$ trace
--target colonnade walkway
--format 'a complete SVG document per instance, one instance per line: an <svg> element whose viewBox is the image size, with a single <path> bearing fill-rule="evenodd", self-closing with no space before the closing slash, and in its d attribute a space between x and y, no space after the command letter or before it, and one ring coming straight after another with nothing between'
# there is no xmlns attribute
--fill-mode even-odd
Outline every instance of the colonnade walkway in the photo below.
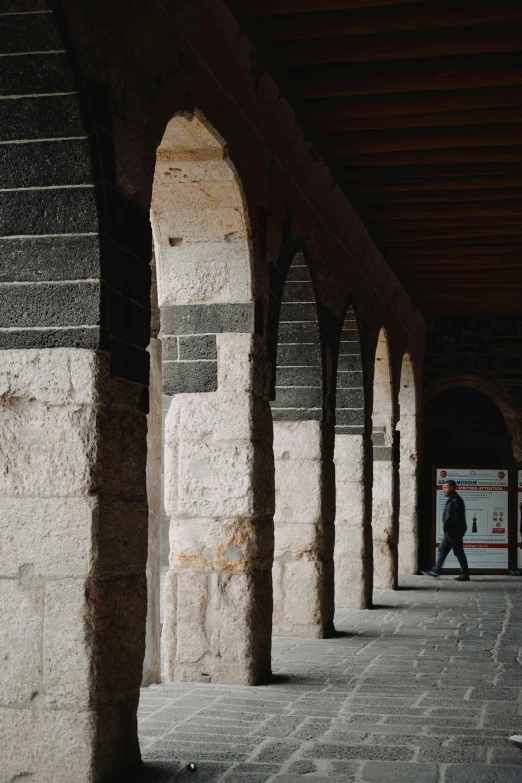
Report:
<svg viewBox="0 0 522 783"><path fill-rule="evenodd" d="M456 584L449 576L436 581L425 577L403 577L399 591L376 593L376 608L370 611L339 611L336 618L337 637L327 640L273 639L274 683L258 687L177 684L152 686L142 691L139 728L144 762L143 781L225 781L229 783L302 783L327 779L337 782L384 783L522 783L522 751L508 745L508 735L522 732L522 578L477 576L469 583ZM192 762L197 768L191 773L185 766Z"/></svg>

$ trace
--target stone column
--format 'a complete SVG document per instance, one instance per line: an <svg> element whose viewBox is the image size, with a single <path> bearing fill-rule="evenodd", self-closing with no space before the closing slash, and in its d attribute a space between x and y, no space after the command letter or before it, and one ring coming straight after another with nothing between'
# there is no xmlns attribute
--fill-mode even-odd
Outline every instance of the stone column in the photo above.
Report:
<svg viewBox="0 0 522 783"><path fill-rule="evenodd" d="M272 428L265 378L266 363L263 339L253 334L217 333L217 391L204 393L180 393L173 397L166 419L165 442L165 507L170 519L170 564L165 587L165 613L163 635L166 679L170 681L191 681L254 684L270 673L272 605L273 514L274 510Z"/></svg>
<svg viewBox="0 0 522 783"><path fill-rule="evenodd" d="M147 500L145 482L146 442L146 415L140 411L141 385L110 377L108 356L85 348L11 349L0 352L0 511L3 526L0 548L0 694L1 780L29 780L41 783L79 783L112 779L115 773L139 763L136 718L144 650L146 605Z"/></svg>
<svg viewBox="0 0 522 783"><path fill-rule="evenodd" d="M373 442L373 483L372 506L373 555L374 569L374 587L378 589L396 589L398 576L398 517L396 506L397 464L394 458L393 435L385 428L374 428L372 436Z"/></svg>
<svg viewBox="0 0 522 783"><path fill-rule="evenodd" d="M335 521L335 603L337 608L348 608L365 609L371 606L373 581L372 533L370 509L367 500L367 455L370 447L363 435L337 433L335 439L336 516Z"/></svg>
<svg viewBox="0 0 522 783"><path fill-rule="evenodd" d="M417 416L403 414L397 426L400 433L400 469L399 476L400 496L399 519L399 540L398 549L399 569L401 573L415 574L418 570L418 465L417 442Z"/></svg>
<svg viewBox="0 0 522 783"><path fill-rule="evenodd" d="M147 417L147 463L146 467L148 512L148 549L146 573L147 577L147 607L146 642L142 681L143 686L161 682L161 641L160 608L161 534L162 502L162 360L161 341L152 337L149 347L150 363L149 398L149 413Z"/></svg>
<svg viewBox="0 0 522 783"><path fill-rule="evenodd" d="M288 422L274 421L274 448L276 493L274 575L274 635L322 638L333 632L334 594L334 569L333 564L335 497L333 464L329 439L322 422L310 420Z"/></svg>

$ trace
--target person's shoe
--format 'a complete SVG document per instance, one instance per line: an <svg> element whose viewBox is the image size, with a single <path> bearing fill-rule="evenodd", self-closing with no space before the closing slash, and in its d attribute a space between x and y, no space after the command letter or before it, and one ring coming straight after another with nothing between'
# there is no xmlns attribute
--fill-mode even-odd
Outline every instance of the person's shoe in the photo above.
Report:
<svg viewBox="0 0 522 783"><path fill-rule="evenodd" d="M436 572L432 570L428 570L430 571L421 571L421 573L427 576L438 578L439 576L440 575Z"/></svg>
<svg viewBox="0 0 522 783"><path fill-rule="evenodd" d="M469 575L465 575L461 574L455 580L455 581L462 582L467 582L471 581Z"/></svg>
<svg viewBox="0 0 522 783"><path fill-rule="evenodd" d="M509 742L516 747L517 747L522 750L522 735L513 735L509 738Z"/></svg>

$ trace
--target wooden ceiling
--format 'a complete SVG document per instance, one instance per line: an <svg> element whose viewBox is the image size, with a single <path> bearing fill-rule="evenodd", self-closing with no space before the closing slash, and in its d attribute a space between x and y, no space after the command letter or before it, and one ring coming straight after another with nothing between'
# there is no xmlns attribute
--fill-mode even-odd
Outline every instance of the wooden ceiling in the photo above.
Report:
<svg viewBox="0 0 522 783"><path fill-rule="evenodd" d="M344 188L383 253L424 315L493 315L521 312L522 286L522 0L265 0L238 0L230 4L320 152Z"/></svg>

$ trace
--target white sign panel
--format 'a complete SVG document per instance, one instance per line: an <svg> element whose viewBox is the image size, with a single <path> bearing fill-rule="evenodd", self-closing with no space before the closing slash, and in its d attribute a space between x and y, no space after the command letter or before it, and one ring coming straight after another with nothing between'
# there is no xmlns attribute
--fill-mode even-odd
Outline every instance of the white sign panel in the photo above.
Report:
<svg viewBox="0 0 522 783"><path fill-rule="evenodd" d="M517 565L518 569L522 569L522 551L521 547L522 533L522 470L518 470L518 482L517 505Z"/></svg>
<svg viewBox="0 0 522 783"><path fill-rule="evenodd" d="M444 536L442 519L446 498L442 489L446 480L453 479L457 484L457 490L465 503L467 528L464 545L469 565L471 569L504 570L508 568L508 470L497 469L459 468L436 468L436 547ZM444 568L459 568L459 563L452 552L445 561ZM522 470L518 476L522 477Z"/></svg>

